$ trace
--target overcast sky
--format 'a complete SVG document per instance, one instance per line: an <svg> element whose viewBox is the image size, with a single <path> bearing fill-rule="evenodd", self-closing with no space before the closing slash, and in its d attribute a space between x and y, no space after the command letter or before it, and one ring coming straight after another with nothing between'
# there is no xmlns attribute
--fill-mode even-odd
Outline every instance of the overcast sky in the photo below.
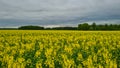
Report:
<svg viewBox="0 0 120 68"><path fill-rule="evenodd" d="M0 0L0 27L17 27L23 25L41 25L49 27L50 26L75 26L80 23L86 22L90 23L95 22L99 24L106 23L116 23L120 24L120 0Z"/></svg>

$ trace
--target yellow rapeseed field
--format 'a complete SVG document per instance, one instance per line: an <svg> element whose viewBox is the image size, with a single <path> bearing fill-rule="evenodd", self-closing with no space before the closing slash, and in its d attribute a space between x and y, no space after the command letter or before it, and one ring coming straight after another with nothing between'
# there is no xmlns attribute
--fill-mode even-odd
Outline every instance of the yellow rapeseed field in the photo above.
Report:
<svg viewBox="0 0 120 68"><path fill-rule="evenodd" d="M45 31L39 30L34 31L28 30L23 31L21 30L9 30L11 31L5 30L1 30L0 33L0 68L120 68L120 31L51 31L43 30Z"/></svg>

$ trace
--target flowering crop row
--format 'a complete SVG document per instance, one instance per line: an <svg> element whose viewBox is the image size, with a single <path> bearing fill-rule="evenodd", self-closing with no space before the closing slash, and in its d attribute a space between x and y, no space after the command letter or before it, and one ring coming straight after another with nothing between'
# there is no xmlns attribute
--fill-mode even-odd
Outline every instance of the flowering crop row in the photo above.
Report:
<svg viewBox="0 0 120 68"><path fill-rule="evenodd" d="M0 31L0 68L119 68L120 66L120 31L38 31L19 31L16 30L12 31L7 31L2 30L4 31Z"/></svg>

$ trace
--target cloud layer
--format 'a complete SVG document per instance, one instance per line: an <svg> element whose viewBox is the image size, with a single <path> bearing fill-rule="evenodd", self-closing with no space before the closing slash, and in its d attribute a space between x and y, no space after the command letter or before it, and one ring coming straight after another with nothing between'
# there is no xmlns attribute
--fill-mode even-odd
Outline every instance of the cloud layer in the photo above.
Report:
<svg viewBox="0 0 120 68"><path fill-rule="evenodd" d="M77 25L78 23L85 22L94 22L94 21L102 23L102 22L99 21L102 21L117 23L120 23L118 22L120 19L120 0L0 0L0 25L3 26L7 27L8 26L13 26L30 25L64 25Z"/></svg>

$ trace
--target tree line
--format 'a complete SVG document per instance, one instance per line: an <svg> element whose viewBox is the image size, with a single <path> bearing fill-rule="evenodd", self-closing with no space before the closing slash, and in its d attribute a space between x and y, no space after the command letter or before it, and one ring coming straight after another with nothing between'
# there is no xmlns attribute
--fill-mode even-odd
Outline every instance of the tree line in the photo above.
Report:
<svg viewBox="0 0 120 68"><path fill-rule="evenodd" d="M82 24L78 24L78 27L56 27L50 28L46 28L39 26L22 26L17 29L24 30L120 30L120 24L101 24L97 25L96 23L92 23L90 26L88 23L84 23Z"/></svg>
<svg viewBox="0 0 120 68"><path fill-rule="evenodd" d="M21 26L17 28L0 28L2 30L120 30L120 24L96 24L95 22L91 24L86 23L78 24L78 27L57 27L49 28L45 28L41 26L31 26L33 25L25 26Z"/></svg>
<svg viewBox="0 0 120 68"><path fill-rule="evenodd" d="M79 24L78 26L78 30L120 30L120 24L102 24L96 25L96 23L92 23L90 26L88 23L82 23L84 24Z"/></svg>

